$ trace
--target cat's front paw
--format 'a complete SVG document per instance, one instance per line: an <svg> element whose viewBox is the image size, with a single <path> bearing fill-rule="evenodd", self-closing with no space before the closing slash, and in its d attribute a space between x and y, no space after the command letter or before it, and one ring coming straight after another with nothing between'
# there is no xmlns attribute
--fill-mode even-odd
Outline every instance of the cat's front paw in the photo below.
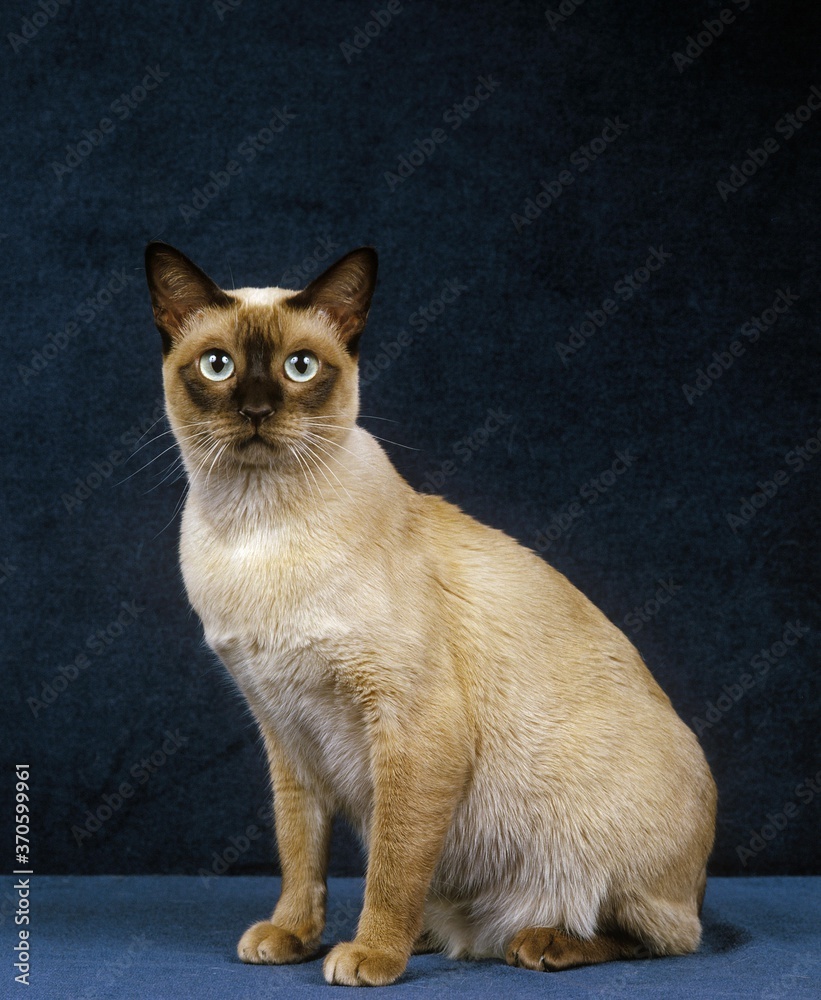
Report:
<svg viewBox="0 0 821 1000"><path fill-rule="evenodd" d="M256 964L284 964L304 961L316 953L319 947L311 942L306 944L297 936L267 921L261 921L250 927L242 936L237 947L238 957L244 962Z"/></svg>
<svg viewBox="0 0 821 1000"><path fill-rule="evenodd" d="M356 986L361 985L382 986L391 984L401 975L407 964L406 956L375 949L355 942L338 943L326 957L323 967L324 977L329 984Z"/></svg>

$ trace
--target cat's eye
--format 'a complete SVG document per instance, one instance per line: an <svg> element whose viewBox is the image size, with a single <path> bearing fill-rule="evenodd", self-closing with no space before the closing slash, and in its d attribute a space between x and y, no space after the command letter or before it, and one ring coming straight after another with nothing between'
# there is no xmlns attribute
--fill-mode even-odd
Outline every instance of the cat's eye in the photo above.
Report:
<svg viewBox="0 0 821 1000"><path fill-rule="evenodd" d="M208 350L201 355L199 365L201 373L208 379L212 381L223 381L229 378L234 372L234 363L231 357L221 350Z"/></svg>
<svg viewBox="0 0 821 1000"><path fill-rule="evenodd" d="M315 355L307 351L300 351L289 356L284 365L284 370L287 377L293 381L298 382L306 382L314 378L319 369L319 362Z"/></svg>

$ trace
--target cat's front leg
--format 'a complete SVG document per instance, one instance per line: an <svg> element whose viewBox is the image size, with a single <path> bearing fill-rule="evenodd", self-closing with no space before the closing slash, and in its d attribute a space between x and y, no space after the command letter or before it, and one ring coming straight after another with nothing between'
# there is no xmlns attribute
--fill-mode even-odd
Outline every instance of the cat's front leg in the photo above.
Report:
<svg viewBox="0 0 821 1000"><path fill-rule="evenodd" d="M282 964L305 961L318 951L325 922L326 882L331 822L331 810L317 793L298 780L282 754L272 733L263 729L274 791L274 812L277 842L282 874L282 892L270 920L256 923L244 933L238 944L238 954L241 961L259 964Z"/></svg>
<svg viewBox="0 0 821 1000"><path fill-rule="evenodd" d="M416 717L405 726L377 735L372 762L374 793L364 905L354 941L337 944L325 959L323 970L327 983L345 985L389 985L402 974L421 931L425 898L455 807L462 795L468 779L471 755L462 727L456 724L445 733L442 721L453 722L445 710L440 718L427 724Z"/></svg>

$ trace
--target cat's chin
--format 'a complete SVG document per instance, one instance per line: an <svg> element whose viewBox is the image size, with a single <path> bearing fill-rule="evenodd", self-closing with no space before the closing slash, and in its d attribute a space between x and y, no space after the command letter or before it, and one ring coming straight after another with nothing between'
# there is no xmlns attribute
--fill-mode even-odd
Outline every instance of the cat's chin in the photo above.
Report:
<svg viewBox="0 0 821 1000"><path fill-rule="evenodd" d="M274 439L263 438L257 434L242 439L234 443L232 450L234 459L240 466L250 466L263 469L280 467L284 464L290 464L290 455L288 446Z"/></svg>

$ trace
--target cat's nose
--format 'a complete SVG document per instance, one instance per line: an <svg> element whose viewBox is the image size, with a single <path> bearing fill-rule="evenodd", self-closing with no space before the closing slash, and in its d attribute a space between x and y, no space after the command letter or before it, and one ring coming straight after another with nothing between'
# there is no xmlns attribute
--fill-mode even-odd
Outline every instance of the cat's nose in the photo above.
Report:
<svg viewBox="0 0 821 1000"><path fill-rule="evenodd" d="M264 402L260 404L246 405L239 410L240 414L251 422L255 429L259 429L263 420L273 412L273 407Z"/></svg>

